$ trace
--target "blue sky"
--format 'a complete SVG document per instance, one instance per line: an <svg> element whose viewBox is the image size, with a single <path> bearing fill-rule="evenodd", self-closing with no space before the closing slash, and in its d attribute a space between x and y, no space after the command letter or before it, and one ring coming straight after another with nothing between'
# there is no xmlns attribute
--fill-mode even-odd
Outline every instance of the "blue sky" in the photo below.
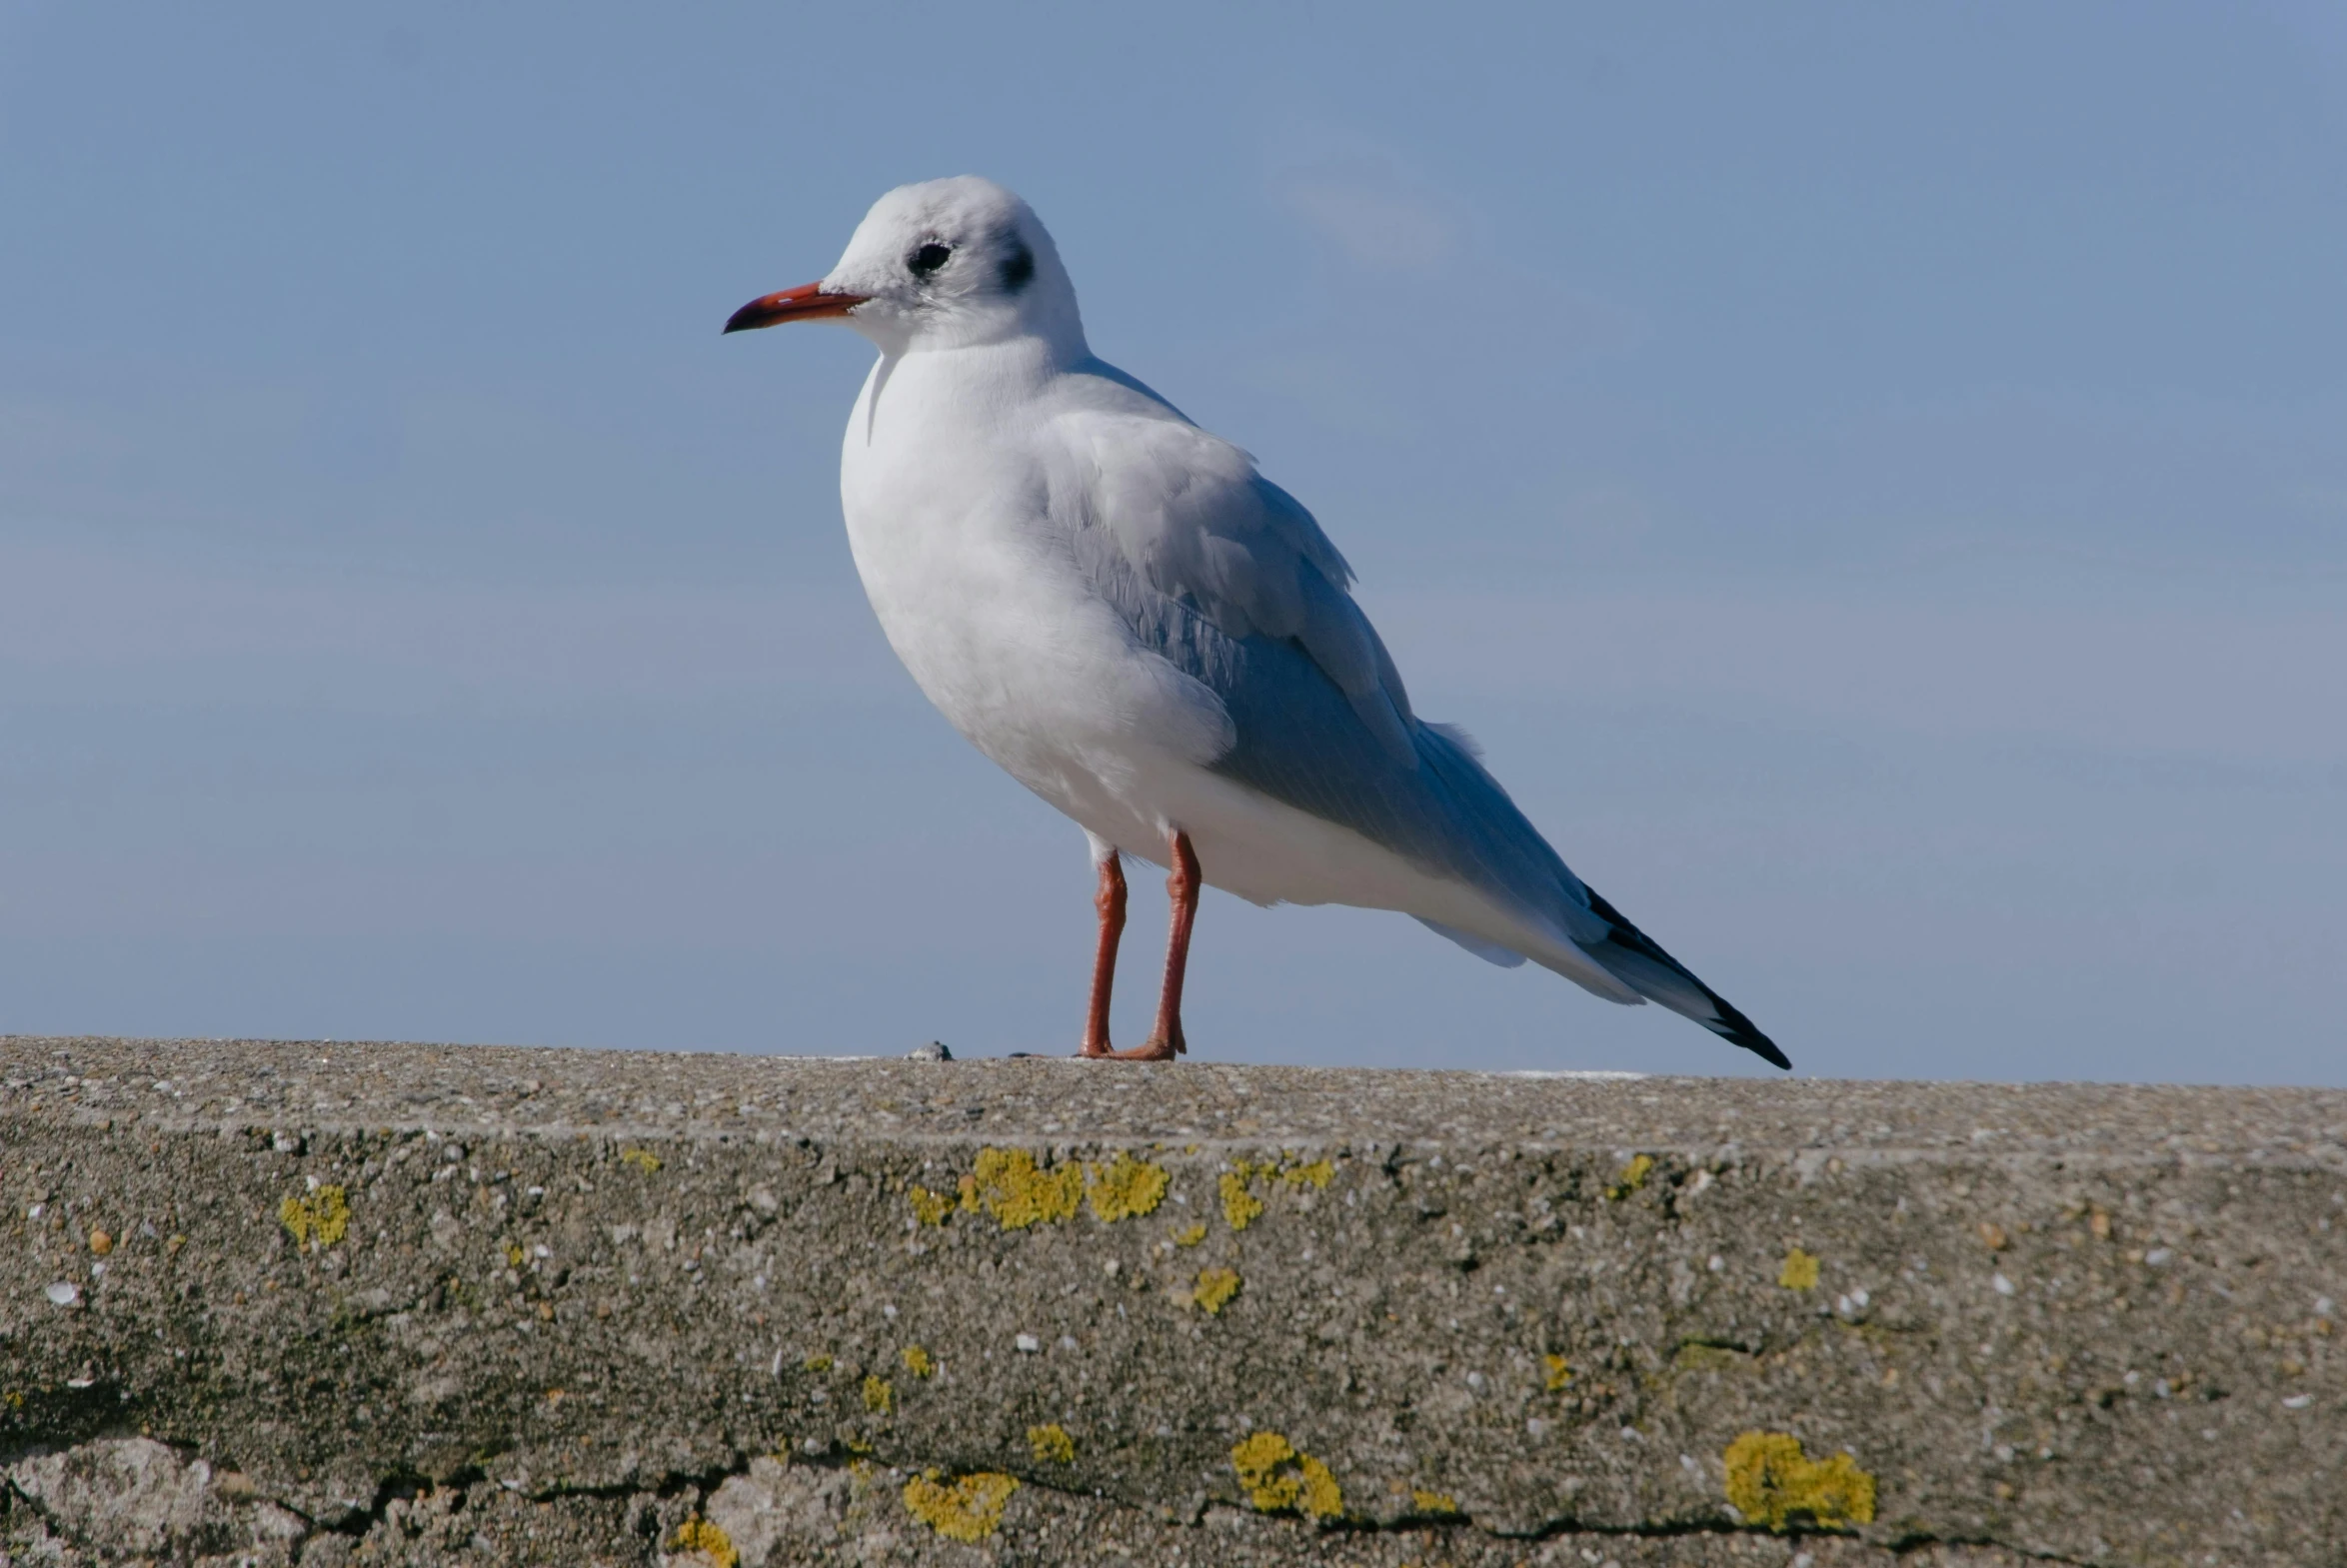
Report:
<svg viewBox="0 0 2347 1568"><path fill-rule="evenodd" d="M1080 835L961 744L897 669L861 600L837 517L836 442L870 350L837 329L719 338L735 305L824 273L872 197L903 180L980 171L1023 191L1060 238L1097 348L1256 455L1346 550L1422 713L1464 724L1568 860L1820 1074L2347 1082L2347 22L2328 4L1564 7L1115 7L75 6L0 2L0 1029L396 1037L830 1052L1072 1048L1088 958L1090 884ZM1494 971L1390 914L1248 907L1214 894L1199 922L1189 1036L1206 1058L1714 1072L1748 1059L1660 1009L1613 1009L1536 970ZM1145 1026L1162 906L1143 878L1119 1024Z"/></svg>

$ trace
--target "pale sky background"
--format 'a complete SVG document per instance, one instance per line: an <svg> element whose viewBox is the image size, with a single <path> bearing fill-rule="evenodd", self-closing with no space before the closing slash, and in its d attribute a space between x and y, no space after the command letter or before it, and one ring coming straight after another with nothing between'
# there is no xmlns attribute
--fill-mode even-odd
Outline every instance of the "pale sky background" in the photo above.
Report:
<svg viewBox="0 0 2347 1568"><path fill-rule="evenodd" d="M923 702L870 621L838 520L837 442L871 350L837 328L719 337L744 300L823 275L873 197L904 180L979 171L1023 191L1059 237L1098 349L1257 456L1346 550L1423 714L1462 723L1574 867L1755 1018L1813 1075L2347 1082L2347 11L2333 5L1096 6L0 5L0 1030L390 1037L830 1052L1073 1048L1089 958L1091 881L1079 832L969 750ZM1393 914L1251 907L1209 894L1192 966L1189 1038L1204 1059L1740 1072L1752 1059L1658 1008L1611 1008L1539 969L1493 970ZM1119 1026L1143 1033L1162 936L1160 878L1138 877Z"/></svg>

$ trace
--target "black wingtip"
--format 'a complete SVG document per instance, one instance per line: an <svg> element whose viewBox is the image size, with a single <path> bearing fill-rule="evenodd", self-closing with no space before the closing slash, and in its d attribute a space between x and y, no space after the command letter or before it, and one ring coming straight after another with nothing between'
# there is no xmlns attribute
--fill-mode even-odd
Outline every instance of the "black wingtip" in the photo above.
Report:
<svg viewBox="0 0 2347 1568"><path fill-rule="evenodd" d="M1737 1009L1706 988L1706 992L1718 1008L1721 1015L1718 1021L1710 1025L1715 1033L1735 1044L1754 1053L1774 1066L1787 1071L1792 1070L1792 1063L1782 1050Z"/></svg>
<svg viewBox="0 0 2347 1568"><path fill-rule="evenodd" d="M1759 1056L1780 1069L1792 1071L1792 1061L1738 1009L1692 973L1624 917L1592 888L1584 888L1589 907L1612 927L1606 941L1649 962L1660 965L1692 985L1710 1003L1714 1016L1705 1019L1686 1009L1678 1009L1719 1036Z"/></svg>
<svg viewBox="0 0 2347 1568"><path fill-rule="evenodd" d="M1753 1033L1746 1036L1732 1037L1735 1043L1758 1055L1775 1067L1788 1071L1792 1070L1792 1063L1782 1050L1766 1037L1757 1033Z"/></svg>

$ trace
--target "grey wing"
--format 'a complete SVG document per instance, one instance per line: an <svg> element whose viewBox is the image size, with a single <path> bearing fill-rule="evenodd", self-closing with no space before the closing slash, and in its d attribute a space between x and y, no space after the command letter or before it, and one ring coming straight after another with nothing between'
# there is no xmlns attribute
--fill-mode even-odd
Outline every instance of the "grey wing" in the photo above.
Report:
<svg viewBox="0 0 2347 1568"><path fill-rule="evenodd" d="M1462 879L1538 915L1578 940L1602 940L1605 922L1589 908L1587 890L1533 828L1455 731L1418 722L1383 643L1346 591L1351 572L1308 511L1256 472L1245 453L1182 422L1115 417L1085 421L1082 446L1091 463L1076 550L1089 575L1147 645L1215 693L1231 718L1236 742L1212 768L1289 805L1350 828L1440 874Z"/></svg>
<svg viewBox="0 0 2347 1568"><path fill-rule="evenodd" d="M1101 536L1096 542L1133 567L1143 587L1185 608L1236 642L1260 638L1296 645L1345 699L1359 725L1404 770L1414 766L1407 694L1381 642L1346 592L1351 570L1308 512L1283 490L1257 475L1246 453L1177 419L1110 418L1084 422L1086 514Z"/></svg>
<svg viewBox="0 0 2347 1568"><path fill-rule="evenodd" d="M1625 985L1782 1066L1782 1053L1743 1016L1579 880L1482 766L1463 733L1416 719L1387 651L1346 590L1352 573L1306 509L1255 472L1246 454L1173 417L1090 419L1077 444L1087 463L1075 550L1090 578L1144 644L1216 694L1233 724L1234 744L1210 768L1295 808L1340 824L1435 872L1462 880L1548 923ZM1495 963L1521 958L1496 944L1436 924L1435 930Z"/></svg>

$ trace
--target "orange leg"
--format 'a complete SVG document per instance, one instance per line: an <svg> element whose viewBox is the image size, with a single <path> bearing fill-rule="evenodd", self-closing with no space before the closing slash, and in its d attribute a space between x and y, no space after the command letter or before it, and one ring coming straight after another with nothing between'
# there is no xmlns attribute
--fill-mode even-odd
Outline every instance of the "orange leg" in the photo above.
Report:
<svg viewBox="0 0 2347 1568"><path fill-rule="evenodd" d="M1172 836L1172 867L1168 882L1172 913L1164 980L1156 1026L1150 1038L1140 1046L1121 1051L1109 1049L1107 1034L1107 981L1102 978L1104 963L1113 967L1114 939L1108 935L1110 870L1103 869L1103 953L1108 956L1097 958L1092 1020L1082 1055L1128 1060L1167 1061L1187 1050L1178 1016L1190 937L1202 883L1199 865L1186 834L1177 830ZM1121 926L1123 906L1122 872L1116 873L1116 905Z"/></svg>
<svg viewBox="0 0 2347 1568"><path fill-rule="evenodd" d="M1100 921L1085 1033L1079 1055L1090 1057L1108 1057L1116 1054L1111 1045L1110 1013L1116 961L1127 912L1127 886L1119 855L1112 851L1100 864L1099 884L1095 902Z"/></svg>
<svg viewBox="0 0 2347 1568"><path fill-rule="evenodd" d="M1186 834L1176 829L1172 838L1172 869L1167 882L1172 910L1164 978L1156 1025L1150 1038L1139 1050L1140 1059L1169 1059L1186 1050L1179 1014L1189 943L1202 883L1199 865Z"/></svg>

